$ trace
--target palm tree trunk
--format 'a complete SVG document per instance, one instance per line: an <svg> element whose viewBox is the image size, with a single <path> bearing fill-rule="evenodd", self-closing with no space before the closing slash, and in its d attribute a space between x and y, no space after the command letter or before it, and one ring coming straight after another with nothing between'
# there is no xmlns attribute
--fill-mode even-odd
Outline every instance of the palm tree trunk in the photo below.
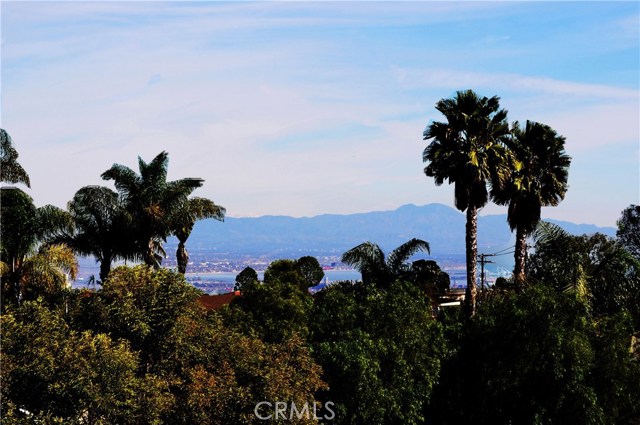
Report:
<svg viewBox="0 0 640 425"><path fill-rule="evenodd" d="M111 267L111 258L110 256L106 256L101 260L100 267L100 271L99 273L100 281L103 282L105 281L110 271Z"/></svg>
<svg viewBox="0 0 640 425"><path fill-rule="evenodd" d="M156 260L155 255L154 246L154 242L152 238L150 238L147 245L147 251L146 251L144 260L146 265L155 269L159 269L159 265Z"/></svg>
<svg viewBox="0 0 640 425"><path fill-rule="evenodd" d="M477 246L477 208L470 206L467 209L466 236L466 257L467 279L467 285L465 297L465 306L468 317L472 317L475 313L477 288L476 287L476 268Z"/></svg>
<svg viewBox="0 0 640 425"><path fill-rule="evenodd" d="M514 279L516 284L520 286L524 284L525 276L526 243L527 234L525 232L521 227L517 227L516 234L516 239L514 257L515 261L514 272Z"/></svg>
<svg viewBox="0 0 640 425"><path fill-rule="evenodd" d="M176 252L176 256L178 268L178 271L183 274L185 274L189 258L184 242L180 241Z"/></svg>

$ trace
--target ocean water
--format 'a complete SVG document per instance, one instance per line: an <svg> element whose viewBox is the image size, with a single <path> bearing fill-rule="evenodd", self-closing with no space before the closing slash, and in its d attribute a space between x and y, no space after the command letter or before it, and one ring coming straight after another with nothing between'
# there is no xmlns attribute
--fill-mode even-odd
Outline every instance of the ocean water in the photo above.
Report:
<svg viewBox="0 0 640 425"><path fill-rule="evenodd" d="M185 275L187 282L209 294L216 294L227 293L233 291L236 277L238 273L226 272L213 272L211 273L188 273ZM313 287L319 289L325 285L338 281L347 280L361 280L361 275L358 271L352 270L324 270L325 276L318 287ZM82 278L72 283L72 288L99 288L99 285L93 285L89 283L89 278ZM263 280L263 272L258 273L259 279Z"/></svg>

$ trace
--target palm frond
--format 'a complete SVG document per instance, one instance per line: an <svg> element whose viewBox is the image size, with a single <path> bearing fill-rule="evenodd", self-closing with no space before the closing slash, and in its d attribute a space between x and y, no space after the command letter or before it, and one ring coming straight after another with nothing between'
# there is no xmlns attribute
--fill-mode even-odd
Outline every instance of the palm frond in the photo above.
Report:
<svg viewBox="0 0 640 425"><path fill-rule="evenodd" d="M52 205L46 205L36 210L36 234L38 239L44 242L48 242L50 240L61 236L63 237L74 233L75 224L73 218L69 212L61 209Z"/></svg>
<svg viewBox="0 0 640 425"><path fill-rule="evenodd" d="M22 265L20 273L20 286L23 293L30 291L36 292L53 293L62 289L67 283L67 274L71 280L77 278L78 266L77 259L69 247L62 245L54 245L50 246L44 246L35 254L27 258Z"/></svg>
<svg viewBox="0 0 640 425"><path fill-rule="evenodd" d="M30 187L30 180L28 174L24 169L17 161L19 155L17 151L13 146L11 137L4 129L0 129L0 181L11 183L23 183L28 187Z"/></svg>
<svg viewBox="0 0 640 425"><path fill-rule="evenodd" d="M121 164L113 164L112 167L101 174L101 178L104 180L113 180L116 188L118 192L125 200L137 195L140 190L141 180L134 170Z"/></svg>
<svg viewBox="0 0 640 425"><path fill-rule="evenodd" d="M570 237L569 233L557 225L549 222L543 221L539 221L538 225L532 234L533 237L536 242L542 245L547 245L556 244L568 239Z"/></svg>
<svg viewBox="0 0 640 425"><path fill-rule="evenodd" d="M369 241L367 241L345 252L342 256L341 261L358 269L359 269L364 265L376 263L377 264L384 264L384 253L378 245Z"/></svg>
<svg viewBox="0 0 640 425"><path fill-rule="evenodd" d="M421 251L430 253L430 248L429 243L421 239L413 238L392 251L388 256L387 260L387 264L392 273L396 273L400 271L405 262L406 262L415 254Z"/></svg>

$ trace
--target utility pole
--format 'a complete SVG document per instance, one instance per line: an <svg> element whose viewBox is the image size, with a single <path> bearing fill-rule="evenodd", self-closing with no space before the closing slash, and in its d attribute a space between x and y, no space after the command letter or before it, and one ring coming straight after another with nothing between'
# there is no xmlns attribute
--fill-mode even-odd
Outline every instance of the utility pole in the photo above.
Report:
<svg viewBox="0 0 640 425"><path fill-rule="evenodd" d="M484 258L493 256L496 254L480 254L478 255L479 259L478 261L481 265L481 289L484 290L485 284L485 264L493 263L493 261L487 260Z"/></svg>

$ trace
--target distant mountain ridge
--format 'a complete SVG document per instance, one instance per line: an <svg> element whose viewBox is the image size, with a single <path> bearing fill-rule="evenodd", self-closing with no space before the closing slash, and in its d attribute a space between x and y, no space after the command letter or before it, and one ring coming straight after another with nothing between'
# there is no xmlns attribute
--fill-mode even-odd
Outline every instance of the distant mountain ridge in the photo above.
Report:
<svg viewBox="0 0 640 425"><path fill-rule="evenodd" d="M203 251L222 253L273 256L282 255L294 256L339 254L365 241L375 242L387 251L396 247L414 237L429 241L433 255L465 253L465 215L452 207L437 203L421 206L408 204L391 211L379 211L344 215L327 214L311 217L265 216L253 218L226 218L224 223L213 220L204 220L197 223L186 245L190 252ZM506 222L506 214L478 216L478 245L480 253L512 246L515 239ZM598 232L614 237L616 228L549 220L573 234L590 234ZM167 242L168 253L177 244L174 238Z"/></svg>

